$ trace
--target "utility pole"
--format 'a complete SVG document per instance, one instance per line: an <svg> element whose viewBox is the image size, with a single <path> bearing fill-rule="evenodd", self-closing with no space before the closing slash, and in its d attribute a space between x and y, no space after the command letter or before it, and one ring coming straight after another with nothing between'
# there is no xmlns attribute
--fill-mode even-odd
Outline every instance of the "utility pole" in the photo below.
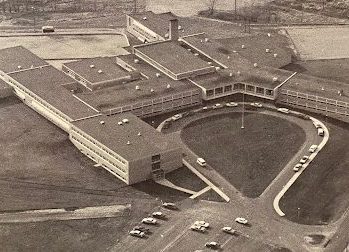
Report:
<svg viewBox="0 0 349 252"><path fill-rule="evenodd" d="M244 95L245 91L243 91L242 96L243 94L242 101L242 107L243 105L242 112L242 119L241 124L242 122L241 126L241 129L244 129L244 112L245 108Z"/></svg>
<svg viewBox="0 0 349 252"><path fill-rule="evenodd" d="M237 0L235 0L234 5L235 21L236 19L237 21Z"/></svg>

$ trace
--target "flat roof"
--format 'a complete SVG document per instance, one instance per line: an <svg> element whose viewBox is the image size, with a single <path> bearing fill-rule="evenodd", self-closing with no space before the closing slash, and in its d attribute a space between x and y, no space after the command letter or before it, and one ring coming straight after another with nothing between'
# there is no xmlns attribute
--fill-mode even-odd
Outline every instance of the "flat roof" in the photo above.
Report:
<svg viewBox="0 0 349 252"><path fill-rule="evenodd" d="M151 11L145 11L147 12L139 13L133 13L128 15L143 25L157 34L165 38L165 34L169 32L169 23L171 19L177 18L177 16L170 12L160 13L162 14L156 14Z"/></svg>
<svg viewBox="0 0 349 252"><path fill-rule="evenodd" d="M263 87L269 89L273 89L283 82L286 78L292 74L292 72L288 72L286 71L281 73L273 72L269 72L268 70L261 68L250 71L240 71L239 75L237 70L227 69L221 70L216 72L197 76L193 78L189 78L193 81L198 85L206 89L212 89L216 87L220 87L226 85L231 85L235 83L239 83L250 84L256 86ZM273 81L274 76L278 78L277 81Z"/></svg>
<svg viewBox="0 0 349 252"><path fill-rule="evenodd" d="M177 93L186 91L199 90L195 85L186 80L184 81L176 81L172 80L164 76L157 79L146 80L130 82L130 83L102 89L91 92L80 93L76 95L81 99L95 108L101 111L105 111L109 109L131 104L140 103L144 101L153 99L158 97L162 97L168 95L172 95ZM140 87L137 91L136 86ZM170 84L170 88L166 87ZM152 88L153 92L150 92Z"/></svg>
<svg viewBox="0 0 349 252"><path fill-rule="evenodd" d="M156 76L156 73L160 73L160 71L150 65L135 55L133 54L129 54L125 55L121 55L117 57L129 65L137 71L145 75L150 79L158 78ZM135 61L137 58L137 63L135 63Z"/></svg>
<svg viewBox="0 0 349 252"><path fill-rule="evenodd" d="M15 47L8 48L2 49L0 51L0 70L6 73L14 72L32 68L42 66L48 65L48 63L28 50L21 46L17 46Z"/></svg>
<svg viewBox="0 0 349 252"><path fill-rule="evenodd" d="M114 151L129 161L136 160L154 155L161 154L162 152L177 148L173 143L168 141L167 137L131 113L124 113L111 116L104 115L74 122L73 125L80 129L90 136L110 149ZM119 125L117 124L124 119L128 119L130 122ZM99 123L104 120L104 124ZM127 144L128 140L130 144Z"/></svg>
<svg viewBox="0 0 349 252"><path fill-rule="evenodd" d="M62 72L51 66L46 66L39 68L31 69L26 71L22 71L9 74L9 76L30 90L51 105L69 117L73 120L91 116L98 114L97 112L74 97L73 94L63 87L62 85L75 82L74 80Z"/></svg>
<svg viewBox="0 0 349 252"><path fill-rule="evenodd" d="M151 43L140 46L135 46L134 49L140 52L156 62L173 73L176 74L188 72L198 70L198 69L213 68L213 66L211 66L205 61L195 56L195 55L179 45L177 42L171 41L164 41L166 42Z"/></svg>
<svg viewBox="0 0 349 252"><path fill-rule="evenodd" d="M62 64L70 69L83 78L92 83L95 83L105 81L118 79L130 76L130 73L125 70L116 64L116 57L98 57L94 58L91 58ZM102 73L99 73L100 70L102 70Z"/></svg>
<svg viewBox="0 0 349 252"><path fill-rule="evenodd" d="M293 77L282 86L281 89L288 89L292 91L296 91L305 93L316 96L320 96L326 98L333 99L346 102L349 102L349 84L330 80L311 76L304 74L297 74ZM343 95L339 96L338 91L343 91Z"/></svg>

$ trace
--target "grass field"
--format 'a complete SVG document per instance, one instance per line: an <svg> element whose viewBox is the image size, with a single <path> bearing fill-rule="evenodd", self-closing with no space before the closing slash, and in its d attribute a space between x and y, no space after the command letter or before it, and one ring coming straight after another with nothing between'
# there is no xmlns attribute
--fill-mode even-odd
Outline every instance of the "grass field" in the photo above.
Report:
<svg viewBox="0 0 349 252"><path fill-rule="evenodd" d="M300 28L294 27L296 28L288 28L287 30L294 43L297 50L300 55L300 60L332 59L349 58L349 43L347 43L349 36L349 27L304 27Z"/></svg>
<svg viewBox="0 0 349 252"><path fill-rule="evenodd" d="M348 196L349 190L348 184L349 176L349 150L347 146L349 139L349 128L347 124L328 120L330 121L326 124L329 129L330 135L328 143L306 170L291 187L280 201L280 207L285 213L287 219L304 224L314 225L328 223L339 218L349 206L349 200ZM327 119L321 118L324 122Z"/></svg>
<svg viewBox="0 0 349 252"><path fill-rule="evenodd" d="M258 197L282 169L288 161L305 141L305 133L300 127L286 120L281 119L277 117L255 113L247 113L245 119L245 129L241 130L241 113L232 113L208 117L195 121L183 129L181 135L184 142L197 154L202 157L216 170L247 197Z"/></svg>

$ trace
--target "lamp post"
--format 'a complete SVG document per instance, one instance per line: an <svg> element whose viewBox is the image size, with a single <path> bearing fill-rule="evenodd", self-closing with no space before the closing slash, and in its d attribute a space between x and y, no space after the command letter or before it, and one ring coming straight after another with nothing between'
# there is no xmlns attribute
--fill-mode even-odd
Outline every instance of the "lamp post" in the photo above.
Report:
<svg viewBox="0 0 349 252"><path fill-rule="evenodd" d="M33 19L33 21L34 25L33 23L34 34L36 30L35 31L36 24L36 20L35 9L32 5L31 10L32 8Z"/></svg>
<svg viewBox="0 0 349 252"><path fill-rule="evenodd" d="M299 223L300 211L300 207L297 207L297 214L298 220L297 220Z"/></svg>
<svg viewBox="0 0 349 252"><path fill-rule="evenodd" d="M241 125L241 129L244 129L244 112L245 108L244 95L244 90L242 94L243 95L242 100L242 107L243 105L242 112L242 118Z"/></svg>

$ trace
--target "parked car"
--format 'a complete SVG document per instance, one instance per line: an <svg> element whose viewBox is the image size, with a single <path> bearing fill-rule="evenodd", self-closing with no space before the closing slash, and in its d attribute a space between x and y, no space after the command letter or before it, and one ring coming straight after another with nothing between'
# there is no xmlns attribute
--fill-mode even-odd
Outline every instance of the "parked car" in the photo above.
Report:
<svg viewBox="0 0 349 252"><path fill-rule="evenodd" d="M213 106L212 108L214 109L221 108L224 106L222 104L218 103L214 105Z"/></svg>
<svg viewBox="0 0 349 252"><path fill-rule="evenodd" d="M206 228L202 226L198 225L195 225L195 224L190 227L191 230L203 233L206 232Z"/></svg>
<svg viewBox="0 0 349 252"><path fill-rule="evenodd" d="M151 230L150 229L143 226L136 226L132 229L135 230L137 230L142 232L147 233Z"/></svg>
<svg viewBox="0 0 349 252"><path fill-rule="evenodd" d="M309 156L303 156L299 163L301 164L305 164L309 159Z"/></svg>
<svg viewBox="0 0 349 252"><path fill-rule="evenodd" d="M175 121L180 119L184 116L181 114L177 114L171 117L172 121Z"/></svg>
<svg viewBox="0 0 349 252"><path fill-rule="evenodd" d="M293 171L297 172L303 167L302 164L299 163L297 164L293 167Z"/></svg>
<svg viewBox="0 0 349 252"><path fill-rule="evenodd" d="M251 106L260 108L264 106L260 103L254 102L256 103L250 103Z"/></svg>
<svg viewBox="0 0 349 252"><path fill-rule="evenodd" d="M199 226L206 227L204 228L209 228L209 223L204 221L196 221L195 220L194 225Z"/></svg>
<svg viewBox="0 0 349 252"><path fill-rule="evenodd" d="M154 212L153 211L152 216L159 219L165 219L166 217L166 215L161 212L157 211L159 212Z"/></svg>
<svg viewBox="0 0 349 252"><path fill-rule="evenodd" d="M224 232L230 234L235 234L236 233L236 229L235 231L232 227L226 226L227 227L223 227L222 230Z"/></svg>
<svg viewBox="0 0 349 252"><path fill-rule="evenodd" d="M157 220L153 218L149 217L145 218L142 220L142 223L147 224L156 225L157 224Z"/></svg>
<svg viewBox="0 0 349 252"><path fill-rule="evenodd" d="M289 109L285 108L278 108L277 111L283 113L287 114L290 113Z"/></svg>
<svg viewBox="0 0 349 252"><path fill-rule="evenodd" d="M229 107L234 107L238 106L238 103L233 102L230 102L226 103L226 106Z"/></svg>
<svg viewBox="0 0 349 252"><path fill-rule="evenodd" d="M197 162L199 165L203 167L206 166L206 161L202 158L197 158Z"/></svg>
<svg viewBox="0 0 349 252"><path fill-rule="evenodd" d="M322 128L318 128L317 131L318 131L318 135L323 137L324 135L324 130Z"/></svg>
<svg viewBox="0 0 349 252"><path fill-rule="evenodd" d="M246 219L242 217L237 217L235 220L237 223L245 225L249 223L248 222L247 219Z"/></svg>
<svg viewBox="0 0 349 252"><path fill-rule="evenodd" d="M309 152L312 153L313 153L317 150L318 146L317 145L313 145L309 148Z"/></svg>
<svg viewBox="0 0 349 252"><path fill-rule="evenodd" d="M218 249L222 246L218 243L216 242L209 242L205 244L205 248L206 247L213 249Z"/></svg>
<svg viewBox="0 0 349 252"><path fill-rule="evenodd" d="M145 235L145 233L139 230L132 230L128 233L131 235L136 237L143 238Z"/></svg>
<svg viewBox="0 0 349 252"><path fill-rule="evenodd" d="M178 210L178 207L173 203L168 202L164 202L162 205L163 207L174 210Z"/></svg>

